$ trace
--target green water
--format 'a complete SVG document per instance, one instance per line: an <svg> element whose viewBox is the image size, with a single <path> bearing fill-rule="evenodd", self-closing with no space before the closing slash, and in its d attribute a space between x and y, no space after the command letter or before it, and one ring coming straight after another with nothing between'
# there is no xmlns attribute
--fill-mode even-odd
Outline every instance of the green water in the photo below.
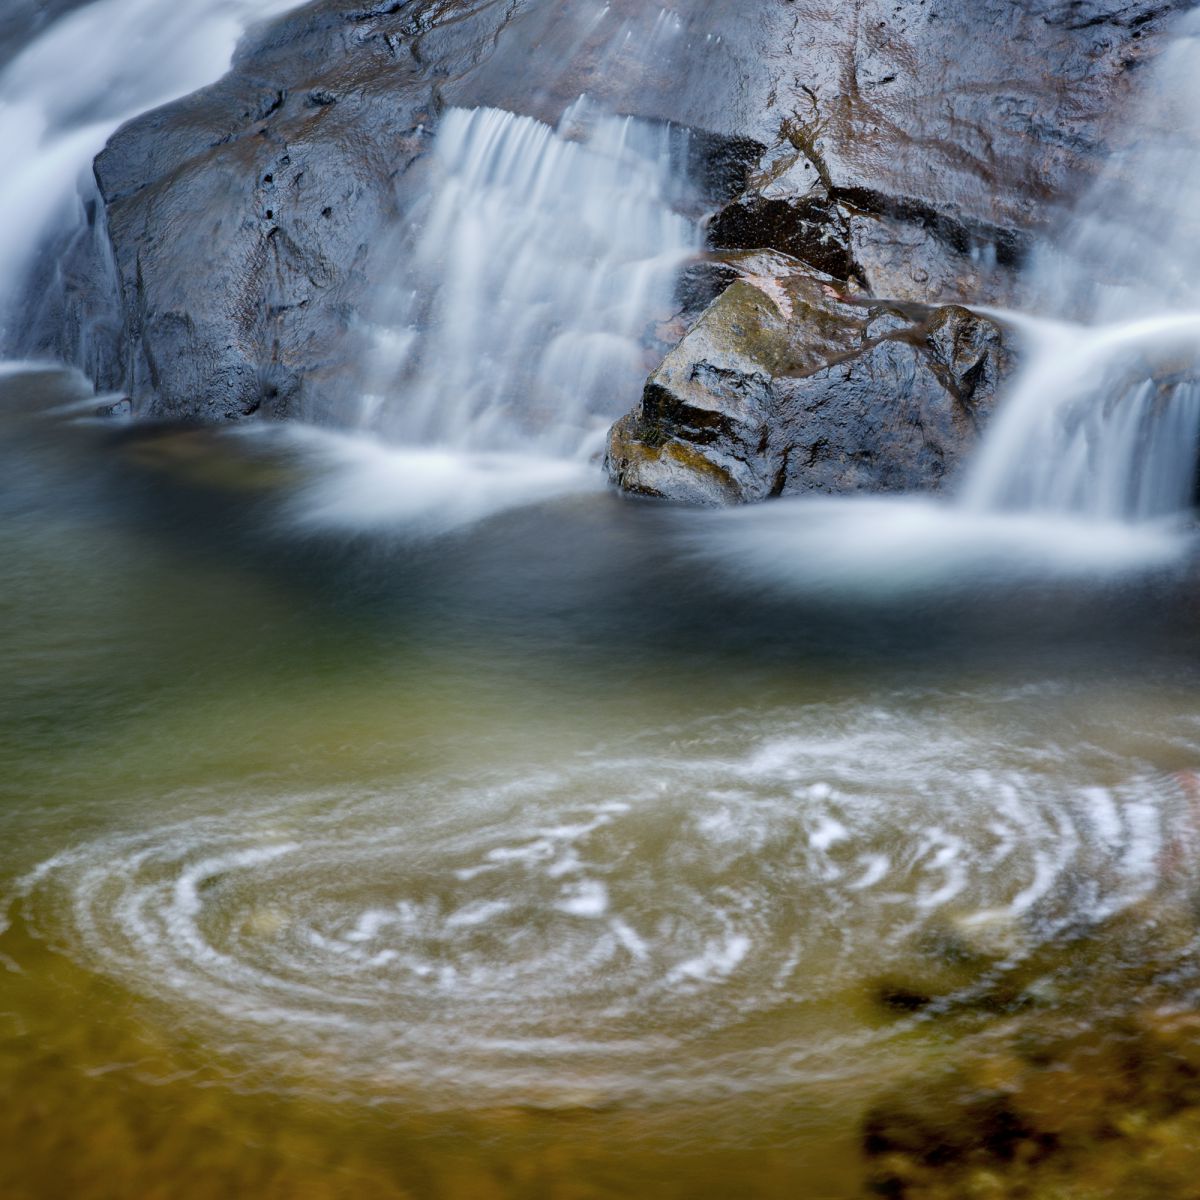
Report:
<svg viewBox="0 0 1200 1200"><path fill-rule="evenodd" d="M857 1196L865 1186L864 1116L885 1092L961 1058L1014 1022L1080 1022L1102 1047L1114 1014L1191 1004L1200 720L1193 574L1186 561L1152 576L1005 584L994 576L899 591L779 590L694 552L699 519L587 489L427 537L377 520L361 531L305 524L296 500L328 473L287 439L180 430L137 431L52 410L81 400L71 378L34 374L0 379L0 890L5 908L0 943L0 1195L89 1197L242 1195L392 1197ZM1123 1194L1108 1182L1058 1194Z"/></svg>

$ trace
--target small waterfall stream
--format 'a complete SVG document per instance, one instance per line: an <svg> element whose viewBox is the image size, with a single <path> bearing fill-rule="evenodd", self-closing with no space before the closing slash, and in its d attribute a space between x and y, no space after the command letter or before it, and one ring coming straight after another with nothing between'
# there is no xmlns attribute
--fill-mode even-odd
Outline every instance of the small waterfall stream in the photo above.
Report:
<svg viewBox="0 0 1200 1200"><path fill-rule="evenodd" d="M15 352L14 306L26 292L30 272L47 237L84 222L84 202L95 193L90 164L114 131L132 117L211 82L226 69L237 41L250 24L295 7L299 0L95 0L53 22L0 72L0 145L6 166L0 181L0 352Z"/></svg>
<svg viewBox="0 0 1200 1200"><path fill-rule="evenodd" d="M1138 522L1179 514L1193 501L1200 436L1200 384L1190 367L1190 354L1200 338L1200 315L1170 314L1113 325L1094 326L1022 322L1030 336L1030 359L1014 391L995 418L965 484L961 499L967 509L982 512L1056 513L1108 521Z"/></svg>
<svg viewBox="0 0 1200 1200"><path fill-rule="evenodd" d="M1056 319L1018 322L1030 336L1027 365L993 423L962 492L963 504L974 511L1066 514L1104 520L1142 521L1180 513L1193 501L1200 438L1200 226L1195 198L1200 191L1200 17L1193 13L1185 18L1147 81L1138 108L1125 123L1125 140L1107 160L1104 171L1078 206L1066 235L1038 248L1028 278L1034 307Z"/></svg>
<svg viewBox="0 0 1200 1200"><path fill-rule="evenodd" d="M807 497L705 512L601 495L600 442L679 334L678 269L701 252L705 185L692 177L706 133L639 118L567 69L540 98L443 94L392 233L369 244L393 272L384 294L353 296L368 352L346 385L353 431L262 420L221 429L102 421L83 377L0 363L0 846L0 1059L15 1102L0 1107L0 1196L236 1195L403 1198L858 1195L884 1089L914 1103L913 1136L946 1137L910 1176L933 1186L946 1162L993 1194L1013 1171L1055 1171L1059 1149L1109 1165L1125 1149L1188 1174L1163 1200L1191 1196L1200 1113L1194 1071L1200 991L1200 637L1192 579L1145 567L1197 562L1180 551L1200 432L1200 235L1189 199L1200 187L1200 40L1186 36L1154 76L1141 134L1082 204L1076 234L1032 265L1035 316L1006 314L1026 343L1025 365L957 496ZM89 159L123 119L218 75L243 28L299 0L92 0L49 27L0 73L0 330L90 196ZM746 20L737 0L681 2L682 14L628 0L505 0L524 24L491 65L513 75L531 44L557 67L579 52L608 72L696 71L708 8ZM937 1109L965 1069L963 1094L1005 1156L996 1171ZM797 31L837 8L779 1ZM1064 1070L1039 1039L1062 1033L1072 1056Z"/></svg>
<svg viewBox="0 0 1200 1200"><path fill-rule="evenodd" d="M415 245L404 248L402 285L387 299L377 341L367 422L395 441L480 451L511 450L569 456L596 451L608 425L632 404L654 359L646 353L654 320L670 317L673 279L680 264L700 247L697 223L679 211L687 202L685 132L665 125L606 115L583 99L566 111L557 128L498 109L450 109L440 121L434 152L435 182L426 207L415 223Z"/></svg>

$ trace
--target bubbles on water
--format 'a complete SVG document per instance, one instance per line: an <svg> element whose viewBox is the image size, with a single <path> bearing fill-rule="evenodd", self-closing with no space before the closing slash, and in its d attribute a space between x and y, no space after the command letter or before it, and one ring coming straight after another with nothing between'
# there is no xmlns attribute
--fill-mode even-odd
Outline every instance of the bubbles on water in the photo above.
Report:
<svg viewBox="0 0 1200 1200"><path fill-rule="evenodd" d="M417 1092L425 1105L589 1087L608 1097L711 1093L853 1070L854 1053L893 1030L830 1017L828 1006L945 929L997 958L1018 959L1063 933L1109 919L1162 890L1164 863L1195 859L1194 816L1186 789L1094 749L1065 764L1040 747L1005 748L1006 736L905 713L817 706L794 717L714 722L662 732L561 767L502 778L413 782L393 790L231 803L228 814L197 816L80 845L48 860L18 883L9 916L165 1010L240 1063L238 1076L368 1096ZM1170 886L1184 888L1191 873L1179 871Z"/></svg>

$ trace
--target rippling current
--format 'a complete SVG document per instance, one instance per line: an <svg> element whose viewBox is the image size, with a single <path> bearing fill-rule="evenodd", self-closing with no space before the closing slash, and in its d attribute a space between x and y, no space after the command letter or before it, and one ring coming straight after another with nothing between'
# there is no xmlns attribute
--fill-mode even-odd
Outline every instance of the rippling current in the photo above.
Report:
<svg viewBox="0 0 1200 1200"><path fill-rule="evenodd" d="M585 1087L594 1098L663 1098L767 1089L860 1069L868 1046L930 1019L928 1011L898 1023L849 1029L841 1005L869 981L918 960L939 937L982 938L987 966L942 998L941 1011L1020 969L1043 946L1111 919L1164 889L1184 905L1196 879L1200 787L1189 773L1167 774L1101 746L1011 745L1006 721L991 735L978 722L909 714L902 696L884 707L812 704L797 712L762 711L656 730L547 768L269 798L250 792L229 797L226 811L108 835L56 853L15 882L9 911L41 938L162 1005L242 1062L243 1076L370 1097L419 1086L426 1105L491 1102L496 1094L545 1097ZM1021 987L1038 996L1052 986L1054 967L1040 967Z"/></svg>

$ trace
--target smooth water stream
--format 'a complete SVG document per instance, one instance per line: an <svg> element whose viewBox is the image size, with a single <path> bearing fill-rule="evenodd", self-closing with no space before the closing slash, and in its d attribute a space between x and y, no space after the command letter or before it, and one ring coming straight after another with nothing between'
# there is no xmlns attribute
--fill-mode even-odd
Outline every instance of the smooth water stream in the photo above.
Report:
<svg viewBox="0 0 1200 1200"><path fill-rule="evenodd" d="M667 126L606 116L582 99L565 112L558 129L496 109L449 110L439 123L434 152L439 178L415 222L418 244L400 250L402 290L382 303L369 422L394 441L488 451L502 450L584 458L597 451L619 410L620 398L636 395L654 358L647 352L648 326L672 315L672 292L677 269L700 248L697 224L675 210L687 201L686 135Z"/></svg>

